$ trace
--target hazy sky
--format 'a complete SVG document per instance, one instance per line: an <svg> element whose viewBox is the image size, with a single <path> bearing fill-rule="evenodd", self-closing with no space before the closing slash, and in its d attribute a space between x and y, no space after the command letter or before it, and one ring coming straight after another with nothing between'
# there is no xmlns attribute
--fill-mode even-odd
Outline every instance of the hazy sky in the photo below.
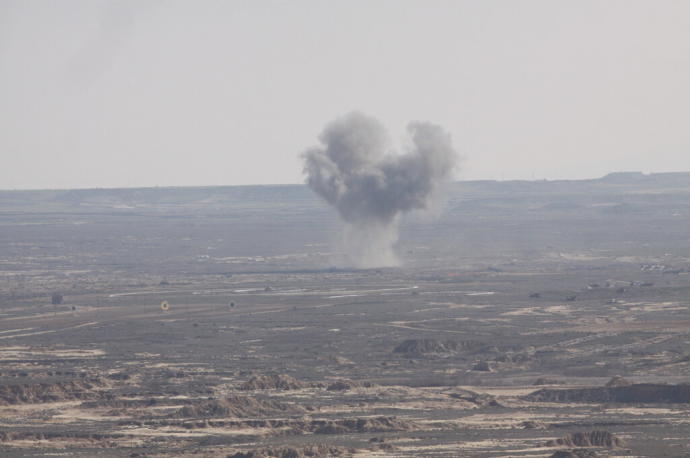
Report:
<svg viewBox="0 0 690 458"><path fill-rule="evenodd" d="M402 142L405 125L412 120L433 121L449 130L464 158L460 179L589 178L620 170L665 171L690 170L690 0L658 0L352 1L308 1L0 0L0 189L37 188L302 183L301 151L314 144L325 123L337 116L357 109L383 120L395 142Z"/></svg>

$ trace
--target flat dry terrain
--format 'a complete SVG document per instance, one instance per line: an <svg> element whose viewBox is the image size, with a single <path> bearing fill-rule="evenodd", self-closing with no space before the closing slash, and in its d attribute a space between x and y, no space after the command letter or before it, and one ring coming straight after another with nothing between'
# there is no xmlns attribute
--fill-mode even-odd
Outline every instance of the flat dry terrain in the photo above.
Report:
<svg viewBox="0 0 690 458"><path fill-rule="evenodd" d="M576 456L690 456L690 199L690 175L645 176L615 176L586 182L464 183L453 187L445 214L435 221L413 216L403 223L399 247L404 267L369 270L336 269L339 254L330 248L338 226L331 213L302 187L213 188L18 192L0 192L0 454L4 456L390 456L547 457L566 449ZM51 294L63 294L63 304L51 305Z"/></svg>

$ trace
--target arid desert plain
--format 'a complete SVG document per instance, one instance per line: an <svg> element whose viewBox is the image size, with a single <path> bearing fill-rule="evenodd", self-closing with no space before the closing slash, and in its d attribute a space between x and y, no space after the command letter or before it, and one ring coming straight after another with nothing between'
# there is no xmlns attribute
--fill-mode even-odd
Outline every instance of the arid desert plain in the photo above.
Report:
<svg viewBox="0 0 690 458"><path fill-rule="evenodd" d="M340 224L333 211L304 186L277 186L0 192L0 456L113 456L256 457L350 456L363 457L690 457L690 174L624 174L585 181L462 182L451 184L444 207L430 214L406 215L396 247L401 266L375 269L348 268L337 249Z"/></svg>

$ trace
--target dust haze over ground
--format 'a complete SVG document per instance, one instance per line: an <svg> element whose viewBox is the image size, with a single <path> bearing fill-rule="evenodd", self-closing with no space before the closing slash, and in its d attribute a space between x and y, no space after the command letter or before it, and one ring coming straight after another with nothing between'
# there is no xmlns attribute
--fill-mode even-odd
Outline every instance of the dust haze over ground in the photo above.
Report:
<svg viewBox="0 0 690 458"><path fill-rule="evenodd" d="M358 112L352 112L329 123L319 137L322 145L310 149L304 153L304 169L309 187L336 209L344 224L342 242L347 264L365 268L398 265L399 261L392 247L398 239L399 216L409 211L427 209L438 196L440 185L450 179L457 163L457 154L452 145L450 135L439 126L428 122L411 122L407 127L410 142L403 154L395 154L390 151L387 133L381 123L373 118Z"/></svg>

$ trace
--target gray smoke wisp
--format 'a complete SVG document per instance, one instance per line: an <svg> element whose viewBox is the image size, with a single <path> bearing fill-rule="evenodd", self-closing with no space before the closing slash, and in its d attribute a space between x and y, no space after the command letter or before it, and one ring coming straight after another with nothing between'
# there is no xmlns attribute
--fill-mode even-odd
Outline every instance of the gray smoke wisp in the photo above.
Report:
<svg viewBox="0 0 690 458"><path fill-rule="evenodd" d="M429 208L438 196L440 186L451 178L457 162L457 155L452 145L451 136L439 126L428 122L411 122L407 127L410 143L401 154L396 154L389 149L388 136L380 121L355 111L329 123L319 137L321 145L307 150L304 154L306 181L310 188L334 207L345 224L343 235L344 248L349 264L362 268L398 265L393 246L397 240L399 217L405 212Z"/></svg>

